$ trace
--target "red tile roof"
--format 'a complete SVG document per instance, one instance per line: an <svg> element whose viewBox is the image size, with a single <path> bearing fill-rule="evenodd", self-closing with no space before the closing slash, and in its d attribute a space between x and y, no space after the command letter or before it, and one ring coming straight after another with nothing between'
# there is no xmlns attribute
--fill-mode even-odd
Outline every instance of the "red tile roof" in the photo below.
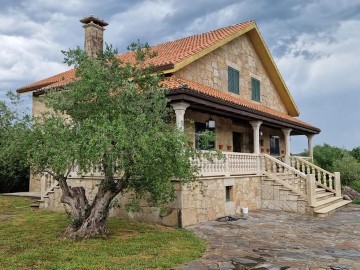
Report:
<svg viewBox="0 0 360 270"><path fill-rule="evenodd" d="M229 102L252 110L256 112L264 113L270 116L278 118L289 121L295 124L303 126L320 131L320 129L285 113L283 113L265 106L261 103L235 96L228 92L218 90L198 83L174 76L164 81L165 86L172 90L185 88L220 100Z"/></svg>
<svg viewBox="0 0 360 270"><path fill-rule="evenodd" d="M242 31L255 27L255 21L245 22L222 28L208 32L160 44L150 48L157 53L157 55L148 62L158 67L170 68L175 65L185 60L189 57L209 48L217 43ZM169 81L164 82L169 89L177 89L182 88L185 83L188 89L197 92L216 98L220 100L230 102L234 104L244 106L257 112L264 113L268 115L292 122L296 124L318 130L319 129L309 124L291 116L269 108L259 103L234 96L232 94L205 86L195 82L172 76ZM18 89L18 92L21 93L38 90L45 90L51 88L60 87L69 83L75 76L75 70L72 69L56 75L33 83ZM124 62L134 62L134 53L129 52L116 56Z"/></svg>
<svg viewBox="0 0 360 270"><path fill-rule="evenodd" d="M18 89L17 92L19 93L23 93L32 91L37 90L44 90L63 86L69 83L75 76L75 69L70 69L70 70L63 72L48 78L35 82Z"/></svg>
<svg viewBox="0 0 360 270"><path fill-rule="evenodd" d="M222 28L208 32L164 43L151 47L154 52L157 52L157 56L151 58L148 62L158 67L170 65L174 65L182 61L191 56L196 54L220 41L249 27L254 27L256 22L250 21L245 22ZM18 89L19 94L35 90L41 90L64 85L76 75L73 69L48 78L25 86ZM124 62L134 62L134 52L128 52L117 56L117 57Z"/></svg>
<svg viewBox="0 0 360 270"><path fill-rule="evenodd" d="M245 29L251 27L255 26L254 20L245 22L222 28L208 32L199 34L168 42L164 43L151 47L152 51L156 52L157 56L149 60L150 63L156 66L163 66L171 64L176 64L191 56L196 54L213 45L224 39ZM128 52L118 56L119 59L125 62L130 62L130 63L134 61L134 52Z"/></svg>

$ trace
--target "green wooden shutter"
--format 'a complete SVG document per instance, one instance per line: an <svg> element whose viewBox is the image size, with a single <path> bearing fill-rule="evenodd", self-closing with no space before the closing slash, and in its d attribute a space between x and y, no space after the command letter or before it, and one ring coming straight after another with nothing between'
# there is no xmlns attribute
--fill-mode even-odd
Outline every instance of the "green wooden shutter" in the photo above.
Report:
<svg viewBox="0 0 360 270"><path fill-rule="evenodd" d="M260 103L260 81L254 78L251 78L252 88L252 100L259 101Z"/></svg>
<svg viewBox="0 0 360 270"><path fill-rule="evenodd" d="M239 89L240 91L239 84L239 71L233 68L229 67L228 68L228 91L234 93L239 94Z"/></svg>

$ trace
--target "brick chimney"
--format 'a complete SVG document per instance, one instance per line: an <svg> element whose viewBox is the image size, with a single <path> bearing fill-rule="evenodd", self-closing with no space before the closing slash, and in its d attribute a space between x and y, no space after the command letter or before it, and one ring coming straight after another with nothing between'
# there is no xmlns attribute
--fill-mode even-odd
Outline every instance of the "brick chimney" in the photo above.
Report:
<svg viewBox="0 0 360 270"><path fill-rule="evenodd" d="M92 15L89 16L84 18L79 21L83 23L83 27L85 30L85 34L84 49L90 58L94 58L99 51L103 51L103 33L105 29L104 27L108 25L106 22Z"/></svg>

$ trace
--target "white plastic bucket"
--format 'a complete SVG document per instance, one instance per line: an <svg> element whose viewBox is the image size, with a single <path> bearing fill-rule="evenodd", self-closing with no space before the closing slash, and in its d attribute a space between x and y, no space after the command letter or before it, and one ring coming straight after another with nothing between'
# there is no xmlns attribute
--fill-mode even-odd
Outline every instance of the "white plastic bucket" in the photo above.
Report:
<svg viewBox="0 0 360 270"><path fill-rule="evenodd" d="M248 214L249 210L248 207L242 207L242 213L244 214Z"/></svg>

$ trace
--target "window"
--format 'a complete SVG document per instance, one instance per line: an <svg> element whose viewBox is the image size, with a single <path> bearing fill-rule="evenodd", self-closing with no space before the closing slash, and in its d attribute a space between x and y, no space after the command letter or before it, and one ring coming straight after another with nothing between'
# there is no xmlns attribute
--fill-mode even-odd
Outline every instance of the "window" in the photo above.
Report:
<svg viewBox="0 0 360 270"><path fill-rule="evenodd" d="M232 199L233 196L232 195L232 186L225 186L225 201L228 202L232 201L233 197Z"/></svg>
<svg viewBox="0 0 360 270"><path fill-rule="evenodd" d="M257 101L261 102L260 101L260 81L254 78L251 78L252 88L252 100Z"/></svg>
<svg viewBox="0 0 360 270"><path fill-rule="evenodd" d="M213 150L215 147L215 141L208 141L202 140L201 134L206 131L215 132L211 129L207 129L205 123L195 122L195 148L199 150Z"/></svg>
<svg viewBox="0 0 360 270"><path fill-rule="evenodd" d="M239 71L231 67L228 67L228 91L234 93L239 94L240 91L239 86Z"/></svg>

